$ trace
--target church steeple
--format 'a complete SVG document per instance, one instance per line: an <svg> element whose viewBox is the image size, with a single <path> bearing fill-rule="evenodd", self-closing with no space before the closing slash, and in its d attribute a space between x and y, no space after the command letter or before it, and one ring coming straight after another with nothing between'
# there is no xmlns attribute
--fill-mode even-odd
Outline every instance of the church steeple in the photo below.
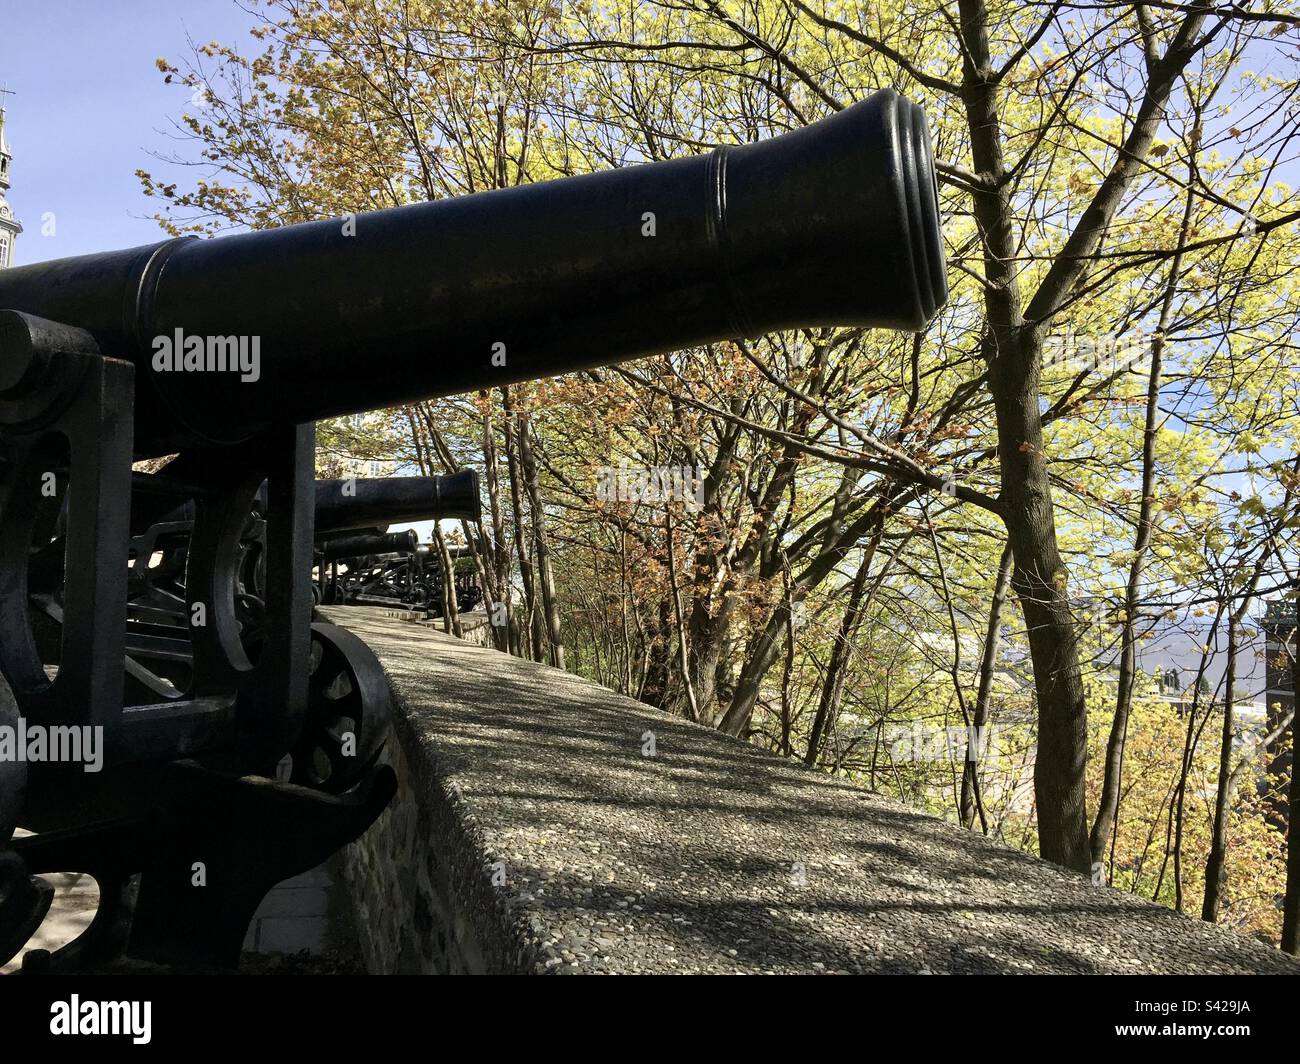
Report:
<svg viewBox="0 0 1300 1064"><path fill-rule="evenodd" d="M17 235L22 232L22 226L14 216L12 209L6 200L5 195L11 184L12 155L5 133L5 123L4 92L0 90L0 270L13 265L15 260L14 251Z"/></svg>

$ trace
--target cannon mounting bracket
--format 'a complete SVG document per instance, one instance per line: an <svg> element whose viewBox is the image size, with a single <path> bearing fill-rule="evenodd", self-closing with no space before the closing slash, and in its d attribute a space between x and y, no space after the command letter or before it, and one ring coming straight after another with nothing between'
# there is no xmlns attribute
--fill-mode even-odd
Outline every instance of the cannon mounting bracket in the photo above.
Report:
<svg viewBox="0 0 1300 1064"><path fill-rule="evenodd" d="M120 719L126 582L125 556L132 447L133 368L130 363L101 356L89 335L73 329L56 334L62 342L53 351L36 344L23 351L5 350L9 332L0 327L0 357L6 364L2 379L20 378L0 394L0 445L5 459L0 490L0 667L12 687L22 714L33 723L113 727ZM56 606L28 584L32 548L48 541L60 520L65 526L62 600ZM49 677L45 665L54 656L58 674ZM61 617L48 616L53 607Z"/></svg>
<svg viewBox="0 0 1300 1064"><path fill-rule="evenodd" d="M90 927L78 939L51 954L25 957L24 972L65 971L110 963L124 952L132 958L174 965L228 968L236 966L247 928L262 898L275 884L318 865L340 847L360 836L387 806L397 787L391 766L375 765L357 786L341 797L259 776L238 777L209 770L191 761L179 761L163 766L140 766L138 783L156 796L151 808L138 817L117 819L16 839L12 846L32 874L72 869L88 872L99 885L101 904Z"/></svg>
<svg viewBox="0 0 1300 1064"><path fill-rule="evenodd" d="M5 722L80 731L99 747L98 767L59 759L0 765L0 911L24 932L41 921L51 893L35 875L52 871L89 872L100 884L101 904L90 930L47 960L62 970L109 959L128 945L142 958L233 965L247 924L264 893L278 881L313 866L366 829L394 792L391 770L376 763L387 721L387 683L368 649L343 645L324 632L315 658L311 630L315 424L266 424L241 443L189 445L157 475L134 472L137 368L103 350L90 332L16 311L0 310L0 685L14 694ZM193 515L181 595L132 597L148 583L141 531L180 507ZM344 760L332 746L340 706L364 729L358 757ZM291 751L320 768L314 787L270 781ZM259 556L249 559L243 535L254 497L265 483ZM349 680L350 702L325 685L319 658ZM195 860L212 869L203 891L190 884ZM302 739L311 698L323 703ZM15 824L40 834L11 840ZM21 947L7 935L0 948Z"/></svg>
<svg viewBox="0 0 1300 1064"><path fill-rule="evenodd" d="M0 310L0 669L10 683L22 715L32 724L103 727L107 765L194 755L215 743L226 743L243 769L268 772L296 740L306 710L314 487L314 425L273 425L237 446L191 448L172 461L154 493L133 494L134 366L104 355L90 333L17 312ZM170 631L193 648L193 675L185 690L166 690L128 648L128 569L132 525L192 497L195 506L194 541L186 576L187 600ZM264 611L255 643L235 604L241 535L252 497L264 480L268 486ZM60 766L42 766L39 772L67 776Z"/></svg>

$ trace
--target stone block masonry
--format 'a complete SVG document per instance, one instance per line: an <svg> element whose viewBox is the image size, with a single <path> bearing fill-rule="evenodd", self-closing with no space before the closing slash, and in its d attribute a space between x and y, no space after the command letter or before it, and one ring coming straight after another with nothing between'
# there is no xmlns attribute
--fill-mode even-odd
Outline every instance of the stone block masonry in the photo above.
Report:
<svg viewBox="0 0 1300 1064"><path fill-rule="evenodd" d="M399 795L369 833L345 851L345 878L355 902L364 958L371 972L608 973L660 972L899 973L1300 973L1300 963L1271 947L1108 888L862 789L605 690L576 676L460 641L370 609L351 607L323 611L368 642L383 663L398 699L390 755L400 776Z"/></svg>

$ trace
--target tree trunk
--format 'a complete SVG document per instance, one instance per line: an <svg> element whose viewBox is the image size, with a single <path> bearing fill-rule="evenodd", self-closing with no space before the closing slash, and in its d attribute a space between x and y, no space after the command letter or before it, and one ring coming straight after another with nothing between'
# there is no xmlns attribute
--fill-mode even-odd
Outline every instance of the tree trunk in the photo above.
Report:
<svg viewBox="0 0 1300 1064"><path fill-rule="evenodd" d="M982 654L979 684L972 722L976 736L983 736L989 716L993 675L996 668L1000 640L1001 616L1009 587L1013 560L1011 549L1008 544L1003 549L995 582ZM958 814L964 827L973 828L977 807L982 811L977 763L968 753L964 763ZM982 826L987 834L987 825L981 816Z"/></svg>
<svg viewBox="0 0 1300 1064"><path fill-rule="evenodd" d="M537 467L533 454L531 422L527 413L522 411L518 415L518 437L520 457L531 517L537 578L541 599L541 612L550 649L551 664L556 668L565 669L565 655L561 635L560 615L554 581L545 511L542 504Z"/></svg>
<svg viewBox="0 0 1300 1064"><path fill-rule="evenodd" d="M853 548L860 537L871 530L867 554L872 557L879 544L886 508L894 497L887 490L870 507L812 558L794 581L790 592L769 616L762 630L750 643L731 702L717 728L729 734L741 736L748 727L761 688L762 680L774 662L779 651L781 634L788 623L790 611L803 601L809 589L817 586Z"/></svg>
<svg viewBox="0 0 1300 1064"><path fill-rule="evenodd" d="M1066 583L1068 578L1057 547L1051 489L1043 446L1039 399L1041 341L1036 328L1023 320L1016 264L1019 250L1013 233L997 97L998 85L990 57L986 9L982 0L960 0L962 38L966 45L962 97L966 110L975 170L989 181L971 194L974 213L983 240L986 314L985 356L996 414L1003 514L1014 559L1012 586L1019 598L1027 626L1038 706L1038 732L1034 776L1040 854L1046 859L1086 874L1091 866L1085 801L1086 707Z"/></svg>
<svg viewBox="0 0 1300 1064"><path fill-rule="evenodd" d="M786 654L783 667L782 678L778 749L783 756L792 756L793 752L791 741L794 715L792 697L792 691L796 657L798 648L797 629L793 611L789 616L786 631ZM790 574L787 566L784 572L784 592L788 596L790 589Z"/></svg>
<svg viewBox="0 0 1300 1064"><path fill-rule="evenodd" d="M804 762L810 766L816 766L823 736L834 723L840 708L850 648L858 628L863 594L873 552L868 551L864 554L850 586L848 602L837 633L826 672L820 699L810 732Z"/></svg>
<svg viewBox="0 0 1300 1064"><path fill-rule="evenodd" d="M1210 658L1210 649L1216 638L1224 607L1221 600L1218 605L1201 654L1196 678L1194 682L1192 703L1188 711L1188 721L1175 801L1171 807L1171 821L1174 831L1174 838L1172 858L1174 871L1175 911L1182 913L1184 909L1182 862L1183 845L1185 836L1187 786L1200 740L1201 732L1210 715L1209 708L1199 726L1197 720L1202 692L1202 685ZM1157 883L1163 883L1163 867Z"/></svg>
<svg viewBox="0 0 1300 1064"><path fill-rule="evenodd" d="M1283 925L1281 948L1290 954L1300 956L1300 815L1300 773L1296 770L1300 762L1300 596L1296 598L1296 644L1297 651L1292 660L1292 680L1296 711L1292 718L1290 729L1291 737L1290 775L1288 790L1287 872L1283 908Z"/></svg>
<svg viewBox="0 0 1300 1064"><path fill-rule="evenodd" d="M657 615L648 633L649 644L645 675L638 698L647 704L661 708L667 708L668 686L672 637L671 605L669 595L659 600Z"/></svg>
<svg viewBox="0 0 1300 1064"><path fill-rule="evenodd" d="M676 567L671 505L665 509L665 521L667 564L680 657L681 675L686 697L687 715L690 720L698 722L700 718L700 705L695 692L691 674L688 635L682 609Z"/></svg>
<svg viewBox="0 0 1300 1064"><path fill-rule="evenodd" d="M1227 817L1229 812L1232 750L1235 718L1235 683L1238 648L1238 617L1236 611L1229 614L1223 719L1219 765L1211 846L1205 869L1205 890L1202 909L1202 919L1216 923L1223 890L1226 884Z"/></svg>
<svg viewBox="0 0 1300 1064"><path fill-rule="evenodd" d="M457 467L456 459L435 423L431 403L418 403L416 409L428 437L429 447L419 449L417 432L417 455L422 473L428 475L432 473L434 466L431 452L437 455L441 466L446 473L453 473ZM462 520L461 525L469 555L473 562L485 595L494 598L494 575L489 569L477 545L487 541L480 519L472 526L468 520ZM444 631L450 626L459 637L463 637L463 628L460 622L454 584L450 590L450 601L446 594L447 584L444 578ZM440 522L435 522L433 539L436 547L445 558L444 577L449 573L454 574L454 567L441 532ZM412 415L407 407L408 419ZM416 424L412 418L413 431Z"/></svg>
<svg viewBox="0 0 1300 1064"><path fill-rule="evenodd" d="M1023 249L1015 236L998 98L1001 76L991 60L985 0L959 0L960 34L964 46L961 94L966 111L976 183L971 188L972 207L984 249L985 353L997 422L1002 508L1014 557L1012 585L1021 602L1028 630L1038 706L1038 738L1034 773L1040 854L1047 859L1087 874L1091 859L1085 788L1087 726L1085 701L1065 572L1056 541L1051 487L1043 448L1040 395L1042 329L1082 282L1096 250L1148 154L1173 87L1188 62L1214 34L1198 36L1207 9L1197 8L1185 14L1163 56L1150 55L1143 98L1114 162L1047 271L1026 310L1022 310L1018 274Z"/></svg>
<svg viewBox="0 0 1300 1064"><path fill-rule="evenodd" d="M1020 476L1003 477L1004 489L1010 497L1008 527L1015 557L1012 585L1020 600L1028 631L1038 706L1038 730L1034 777L1041 857L1085 874L1090 871L1091 857L1085 801L1087 741L1086 709L1073 623L1065 589L1065 573L1057 550L1046 470L1041 460L1022 463L1011 460L1012 467L1020 466Z"/></svg>
<svg viewBox="0 0 1300 1064"><path fill-rule="evenodd" d="M521 638L530 634L528 656L537 661L543 661L545 642L542 620L536 599L533 568L527 545L526 522L522 493L522 475L518 451L515 441L515 413L510 387L504 385L501 389L504 410L503 429L515 525L515 542L525 603L526 621L521 624Z"/></svg>
<svg viewBox="0 0 1300 1064"><path fill-rule="evenodd" d="M1090 837L1092 861L1098 865L1106 861L1106 851L1117 821L1121 773L1136 674L1137 627L1145 565L1151 533L1154 504L1155 446L1159 409L1160 373L1162 342L1158 335L1152 344L1152 365L1149 376L1144 438L1140 509L1134 547L1125 594L1121 638L1121 654L1117 682L1116 707L1106 749L1103 785Z"/></svg>
<svg viewBox="0 0 1300 1064"><path fill-rule="evenodd" d="M492 529L491 567L494 574L494 586L490 589L495 601L487 604L490 626L499 650L518 653L518 647L510 647L512 598L510 585L509 560L504 531L504 517L501 504L497 449L492 417L491 393L485 389L478 394L483 408L483 456L489 504L489 517ZM499 625L494 622L499 615L504 623Z"/></svg>
<svg viewBox="0 0 1300 1064"><path fill-rule="evenodd" d="M760 578L770 578L797 559L794 550L781 555L778 515L802 465L799 447L787 443L782 449L754 507L753 524L735 553L715 550L710 533L700 538L703 545L697 555L693 584L694 601L688 625L692 650L691 656L692 684L704 720L713 721L718 677L732 634L740 591L757 566ZM827 377L828 344L817 343L807 364L809 375L808 395L820 396ZM783 607L771 616L777 625L770 646L765 633L761 671L765 674L775 660L783 627L788 625L791 615L787 595ZM697 527L707 527L722 516L720 506L714 505L716 472L726 464L716 460L705 487L708 509L697 518ZM800 404L791 415L783 415L786 431L795 435L806 431L814 416L813 406ZM718 725L733 734L744 733L753 705L742 712L727 711L732 723ZM846 474L836 499L847 498L856 480ZM714 578L720 570L726 574L715 594ZM730 455L734 452L735 436L729 433L726 441ZM809 588L805 587L798 592L800 601Z"/></svg>
<svg viewBox="0 0 1300 1064"><path fill-rule="evenodd" d="M456 598L455 567L439 524L435 521L433 531L433 541L437 551L443 576L442 587L443 631L462 639L464 634L459 616Z"/></svg>

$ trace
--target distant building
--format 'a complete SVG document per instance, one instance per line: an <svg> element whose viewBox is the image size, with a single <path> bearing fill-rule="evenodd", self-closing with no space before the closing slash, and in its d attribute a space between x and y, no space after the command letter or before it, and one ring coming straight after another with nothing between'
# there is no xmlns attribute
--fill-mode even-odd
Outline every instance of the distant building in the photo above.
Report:
<svg viewBox="0 0 1300 1064"><path fill-rule="evenodd" d="M23 229L22 225L14 216L12 209L4 196L10 187L11 177L12 155L5 134L5 111L0 98L0 269L6 268L16 263L15 252L16 239Z"/></svg>
<svg viewBox="0 0 1300 1064"><path fill-rule="evenodd" d="M1266 636L1266 696L1269 732L1273 730L1284 715L1295 708L1295 693L1293 664L1297 650L1296 633L1296 603L1291 600L1269 601L1261 626ZM1271 747L1270 771L1284 779L1289 779L1290 756L1281 749L1280 741Z"/></svg>
<svg viewBox="0 0 1300 1064"><path fill-rule="evenodd" d="M1261 626L1266 636L1266 698L1270 706L1277 703L1283 712L1295 706L1294 674L1292 664L1296 650L1296 604L1288 600L1269 601Z"/></svg>
<svg viewBox="0 0 1300 1064"><path fill-rule="evenodd" d="M397 475L398 463L390 459L378 459L357 457L343 453L333 453L322 464L322 468L317 474L340 478L381 478ZM383 411L348 414L343 420L360 434L377 434L382 431L386 417Z"/></svg>
<svg viewBox="0 0 1300 1064"><path fill-rule="evenodd" d="M1159 617L1140 627L1136 648L1136 666L1155 681L1155 694L1182 714L1196 705L1200 713L1222 704L1226 696L1227 626L1185 615L1173 620ZM1262 736L1267 715L1265 667L1266 641L1262 628L1244 623L1239 630L1233 694L1234 712L1240 726ZM1113 683L1117 675L1120 648L1117 637L1101 658L1102 678Z"/></svg>

